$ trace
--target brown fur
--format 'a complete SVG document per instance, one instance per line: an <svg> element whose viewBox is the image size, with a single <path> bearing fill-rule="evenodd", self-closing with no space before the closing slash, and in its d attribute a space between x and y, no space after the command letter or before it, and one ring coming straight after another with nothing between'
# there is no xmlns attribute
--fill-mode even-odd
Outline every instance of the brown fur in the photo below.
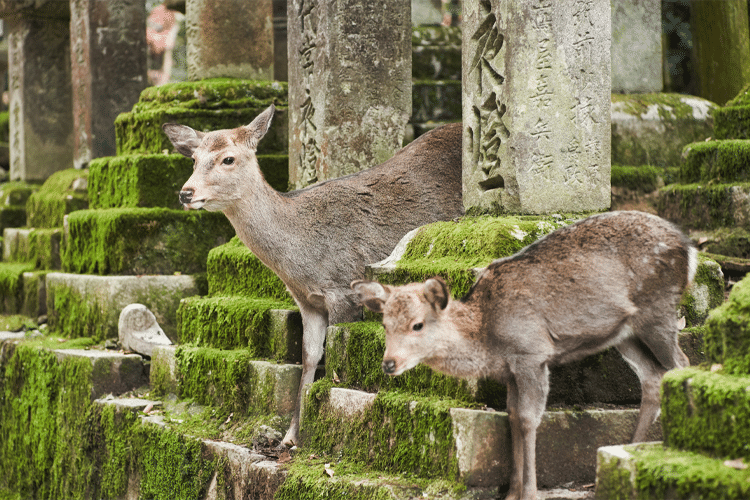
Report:
<svg viewBox="0 0 750 500"><path fill-rule="evenodd" d="M297 406L290 429L284 440L285 444L298 444L299 404L305 385L313 381L314 372L322 356L326 327L330 324L357 320L361 315L361 309L349 286L351 280L363 277L365 265L384 259L407 232L426 223L458 217L463 214L461 187L461 124L445 125L420 137L383 164L364 171L288 193L280 193L272 189L262 177L255 154L256 145L268 130L275 109L271 106L246 127L203 134L181 125L167 124L163 128L179 152L196 160L194 173L184 186L180 196L186 207L223 211L233 225L241 241L283 280L300 308L303 322L303 372ZM223 162L229 157L235 159L229 166Z"/></svg>
<svg viewBox="0 0 750 500"><path fill-rule="evenodd" d="M393 288L373 282L355 281L351 285L366 306L381 313L386 330L386 349L382 368L395 376L421 362L437 370L459 377L490 377L506 384L515 465L508 499L536 499L535 441L549 389L548 373L551 366L576 360L614 345L639 376L642 386L642 403L633 441L644 441L648 429L659 413L659 384L666 370L689 365L677 342L677 306L696 269L696 252L687 238L671 224L655 216L638 212L613 212L594 216L554 232L511 257L495 261L481 274L468 294L460 301L451 300L445 283L439 278Z"/></svg>

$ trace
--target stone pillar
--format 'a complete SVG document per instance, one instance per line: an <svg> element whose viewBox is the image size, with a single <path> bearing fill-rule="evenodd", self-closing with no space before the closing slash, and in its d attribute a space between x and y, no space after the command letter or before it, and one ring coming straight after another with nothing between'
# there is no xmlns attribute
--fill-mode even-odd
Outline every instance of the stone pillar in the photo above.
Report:
<svg viewBox="0 0 750 500"><path fill-rule="evenodd" d="M661 0L611 0L612 18L612 47L611 51L612 69L612 93L637 93L662 92L663 86Z"/></svg>
<svg viewBox="0 0 750 500"><path fill-rule="evenodd" d="M188 79L194 81L208 78L225 77L264 80L274 80L274 44L272 0L186 0L186 20Z"/></svg>
<svg viewBox="0 0 750 500"><path fill-rule="evenodd" d="M115 119L120 113L129 111L138 100L141 92L147 85L146 27L146 12L143 0L70 0L73 92L73 112L75 132L75 150L74 167L84 169L93 158L116 155Z"/></svg>
<svg viewBox="0 0 750 500"><path fill-rule="evenodd" d="M10 12L4 9L0 14L5 17L8 42L10 113L10 180L36 181L41 182L54 172L73 167L73 122L71 108L71 80L70 59L69 12L67 3L54 2L39 9Z"/></svg>
<svg viewBox="0 0 750 500"><path fill-rule="evenodd" d="M463 190L465 208L472 211L542 213L607 209L610 204L610 88L610 4L597 0L465 0L463 4L463 121L464 125Z"/></svg>
<svg viewBox="0 0 750 500"><path fill-rule="evenodd" d="M290 0L288 4L289 114L289 128L290 184L296 188L362 170L386 161L402 146L405 126L411 112L411 2L407 0L380 2L362 2L358 0Z"/></svg>

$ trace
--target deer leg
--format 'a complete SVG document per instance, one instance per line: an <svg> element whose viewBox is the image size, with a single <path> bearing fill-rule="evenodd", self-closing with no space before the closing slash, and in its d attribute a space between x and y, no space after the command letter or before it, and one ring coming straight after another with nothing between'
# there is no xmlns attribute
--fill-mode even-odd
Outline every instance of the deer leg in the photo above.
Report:
<svg viewBox="0 0 750 500"><path fill-rule="evenodd" d="M303 325L302 353L303 361L302 371L297 398L290 427L281 443L289 447L299 444L299 431L302 401L305 395L305 388L314 381L315 372L323 354L325 336L328 322L326 313L307 307L300 306Z"/></svg>
<svg viewBox="0 0 750 500"><path fill-rule="evenodd" d="M644 344L636 338L629 338L618 345L616 348L638 376L641 383L642 396L640 410L637 425L632 442L645 442L648 430L658 417L660 410L660 382L667 370L661 366Z"/></svg>
<svg viewBox="0 0 750 500"><path fill-rule="evenodd" d="M511 430L512 462L512 471L510 481L510 487L507 495L506 500L514 500L519 499L523 489L523 473L524 451L518 407L518 389L515 380L511 379L507 384L507 409L509 416L509 421Z"/></svg>

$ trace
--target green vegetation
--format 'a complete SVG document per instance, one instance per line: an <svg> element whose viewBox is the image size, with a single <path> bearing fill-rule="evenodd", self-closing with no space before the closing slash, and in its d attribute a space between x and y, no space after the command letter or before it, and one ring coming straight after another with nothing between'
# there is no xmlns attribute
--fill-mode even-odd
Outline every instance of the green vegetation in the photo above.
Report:
<svg viewBox="0 0 750 500"><path fill-rule="evenodd" d="M28 226L39 228L49 228L62 227L64 216L69 213L87 208L88 204L87 191L80 189L74 189L73 184L78 178L87 181L89 170L68 169L53 173L44 183L41 188L30 196L26 206L28 213Z"/></svg>
<svg viewBox="0 0 750 500"><path fill-rule="evenodd" d="M734 285L727 301L710 313L706 321L706 330L705 343L707 356L710 361L723 364L726 373L750 375L750 278L747 277Z"/></svg>
<svg viewBox="0 0 750 500"><path fill-rule="evenodd" d="M685 147L684 154L686 158L681 167L681 182L686 183L702 182L706 183L711 181L720 183L737 182L748 182L750 178L750 141L744 140L725 140L689 144Z"/></svg>

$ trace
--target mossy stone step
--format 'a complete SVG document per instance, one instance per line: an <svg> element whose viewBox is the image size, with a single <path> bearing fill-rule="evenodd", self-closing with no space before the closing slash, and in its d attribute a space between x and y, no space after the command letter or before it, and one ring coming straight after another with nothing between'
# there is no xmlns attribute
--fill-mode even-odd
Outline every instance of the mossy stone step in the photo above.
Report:
<svg viewBox="0 0 750 500"><path fill-rule="evenodd" d="M417 80L412 83L412 113L410 123L441 122L461 122L462 113L461 102L462 89L460 80Z"/></svg>
<svg viewBox="0 0 750 500"><path fill-rule="evenodd" d="M213 296L230 296L237 295L249 297L274 299L292 302L292 298L283 282L266 266L235 236L227 243L211 250L208 255L207 262L207 275L209 294Z"/></svg>
<svg viewBox="0 0 750 500"><path fill-rule="evenodd" d="M750 140L723 140L719 141L715 141L693 143L686 146L683 152L685 159L680 168L680 182L685 183L694 183L716 181L724 183L738 182L745 183L750 180Z"/></svg>
<svg viewBox="0 0 750 500"><path fill-rule="evenodd" d="M750 397L748 390L750 386L750 375L740 376L712 372L703 369L691 367L670 372L665 376L662 385L662 423L664 430L664 439L667 446L720 456L743 457L746 461L750 460Z"/></svg>
<svg viewBox="0 0 750 500"><path fill-rule="evenodd" d="M26 223L27 215L26 208L26 204L30 196L39 189L39 185L18 181L13 181L0 184L0 232L6 228L23 227Z"/></svg>
<svg viewBox="0 0 750 500"><path fill-rule="evenodd" d="M118 337L118 320L122 309L133 303L143 304L152 311L165 334L175 341L180 341L177 325L177 311L181 299L187 297L205 293L205 287L200 286L200 281L189 275L155 276L99 276L52 272L45 275L47 312L50 327L53 331L68 338L89 337L99 340Z"/></svg>
<svg viewBox="0 0 750 500"><path fill-rule="evenodd" d="M729 373L745 375L750 375L750 276L747 276L733 286L727 301L712 311L706 322L706 333L705 337L707 358L712 362L723 364L724 370Z"/></svg>
<svg viewBox="0 0 750 500"><path fill-rule="evenodd" d="M88 202L87 187L89 170L67 169L52 174L37 191L30 196L26 204L26 209L28 214L26 226L38 228L54 228L63 226L63 220L65 215L74 211L88 208Z"/></svg>
<svg viewBox="0 0 750 500"><path fill-rule="evenodd" d="M214 247L227 242L234 236L234 230L224 215L219 212L173 210L163 208L124 208L122 209L82 210L68 214L65 235L66 243L62 259L63 270L74 273L90 273L103 275L186 274L205 272L208 252Z"/></svg>
<svg viewBox="0 0 750 500"><path fill-rule="evenodd" d="M62 239L62 228L29 229L25 228L6 228L3 232L3 262L26 262L34 264L35 268L44 270L61 269L61 260L60 251Z"/></svg>
<svg viewBox="0 0 750 500"><path fill-rule="evenodd" d="M298 364L284 364L260 360L246 349L225 350L187 346L162 346L155 349L151 367L151 390L155 395L174 394L183 399L189 399L199 404L212 406L240 416L257 415L269 415L290 416L296 403L302 367Z"/></svg>
<svg viewBox="0 0 750 500"><path fill-rule="evenodd" d="M381 390L401 390L416 394L452 398L468 404L477 403L496 409L505 409L506 390L504 386L487 379L466 380L445 376L421 364L397 377L386 376L380 367L385 349L385 332L380 322L373 321L331 326L327 330L325 364L327 377L336 380L340 387L354 388L374 392ZM612 404L639 404L641 395L640 381L616 350L613 348L580 361L553 368L551 372L548 405L587 405L599 403ZM680 346L694 365L703 362L702 328L688 328L679 335Z"/></svg>
<svg viewBox="0 0 750 500"><path fill-rule="evenodd" d="M728 139L750 139L750 84L740 91L736 97L726 103L726 105L715 110L713 113L715 124L715 132L714 137L721 140Z"/></svg>
<svg viewBox="0 0 750 500"><path fill-rule="evenodd" d="M173 147L161 128L162 124L170 122L180 123L201 131L208 131L232 128L248 124L270 104L276 104L277 110L271 128L259 146L260 154L285 154L288 148L287 111L287 84L283 82L257 81L233 79L208 79L195 82L183 82L148 88L142 92L139 100L130 112L120 114L115 121L118 155L138 153L161 153L165 150L172 151Z"/></svg>
<svg viewBox="0 0 750 500"><path fill-rule="evenodd" d="M649 165L634 166L612 165L611 170L611 183L612 187L626 188L635 191L646 193L652 192L679 179L679 167L660 167Z"/></svg>
<svg viewBox="0 0 750 500"><path fill-rule="evenodd" d="M417 80L456 80L460 84L462 71L461 60L461 51L462 39L460 27L419 26L412 29L412 79Z"/></svg>
<svg viewBox="0 0 750 500"><path fill-rule="evenodd" d="M426 478L439 478L451 481L461 480L468 486L495 487L508 483L512 464L509 420L507 413L464 408L461 403L450 399L421 397L398 391L383 391L373 394L333 387L331 381L327 379L312 384L306 399L302 427L303 443L315 452L340 456L351 461L368 464L375 470L408 474ZM541 487L553 487L572 482L580 483L593 481L595 474L596 448L629 441L634 431L638 412L634 410L551 411L545 412L537 437L537 481ZM655 423L650 432L650 438L660 438L660 427Z"/></svg>
<svg viewBox="0 0 750 500"><path fill-rule="evenodd" d="M745 229L750 229L750 219L746 215L750 209L750 183L722 184L694 184L672 184L661 189L659 193L657 210L659 215L686 228L695 229L715 229L721 227L739 227Z"/></svg>
<svg viewBox="0 0 750 500"><path fill-rule="evenodd" d="M204 347L223 349L245 349L251 356L295 363L302 361L302 321L298 310L292 302L272 299L237 296L218 296L214 297L189 297L181 300L177 314L180 331L179 335L182 342Z"/></svg>
<svg viewBox="0 0 750 500"><path fill-rule="evenodd" d="M0 265L0 313L5 314L15 314L20 313L23 307L24 299L24 273L30 272L34 270L33 264L27 263L12 263L2 262Z"/></svg>
<svg viewBox="0 0 750 500"><path fill-rule="evenodd" d="M715 499L737 500L750 498L750 469L738 469L725 465L725 458L715 458L688 451L683 451L667 448L658 442L632 445L603 447L599 451L597 459L596 498L604 500L613 499L635 499L654 500L677 499Z"/></svg>
<svg viewBox="0 0 750 500"><path fill-rule="evenodd" d="M88 188L89 205L91 209L141 207L163 207L177 209L181 208L178 195L181 188L191 175L193 170L193 161L180 154L133 154L99 158L91 161ZM288 155L259 155L258 160L264 176L271 186L280 191L285 191L288 187Z"/></svg>

